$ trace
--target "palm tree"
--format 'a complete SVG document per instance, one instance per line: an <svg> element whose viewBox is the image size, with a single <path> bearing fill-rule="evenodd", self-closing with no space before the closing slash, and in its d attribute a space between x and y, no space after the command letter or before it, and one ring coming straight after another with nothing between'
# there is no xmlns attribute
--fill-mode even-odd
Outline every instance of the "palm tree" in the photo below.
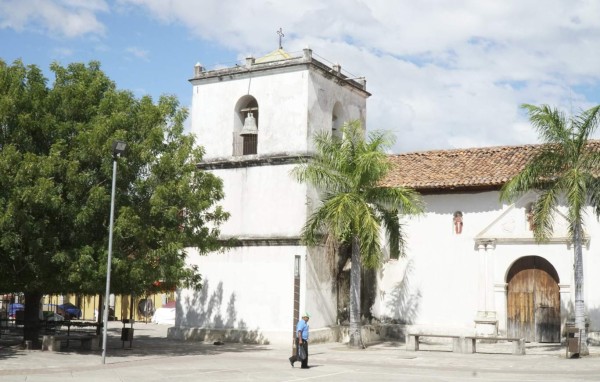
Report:
<svg viewBox="0 0 600 382"><path fill-rule="evenodd" d="M353 121L343 125L343 138L337 138L327 133L316 134L314 138L316 153L309 161L295 168L292 173L298 181L312 185L321 193L321 204L309 217L302 231L303 240L309 245L321 244L324 237L338 246L343 244L351 246L350 297L350 347L364 347L361 335L360 287L361 283L361 267L376 268L382 263L380 233L383 225L388 236L391 257L397 257L402 254L404 241L399 214L416 214L422 212L422 203L419 195L413 190L397 187L384 187L380 185L391 166L384 151L393 144L392 136L382 132L372 132L366 142L364 132L359 121Z"/></svg>
<svg viewBox="0 0 600 382"><path fill-rule="evenodd" d="M538 197L533 206L533 221L534 237L541 243L550 236L553 228L553 219L559 205L564 204L568 210L567 216L574 249L575 317L575 326L583 332L581 339L582 355L589 354L586 342L585 317L582 247L585 210L588 205L594 207L595 214L600 216L600 183L598 177L600 170L600 152L588 143L599 122L600 105L582 112L578 115L567 118L563 112L545 105L539 107L525 104L523 108L527 110L532 124L539 134L544 143L519 174L506 183L501 191L501 200L511 201L527 192L533 191L538 193Z"/></svg>

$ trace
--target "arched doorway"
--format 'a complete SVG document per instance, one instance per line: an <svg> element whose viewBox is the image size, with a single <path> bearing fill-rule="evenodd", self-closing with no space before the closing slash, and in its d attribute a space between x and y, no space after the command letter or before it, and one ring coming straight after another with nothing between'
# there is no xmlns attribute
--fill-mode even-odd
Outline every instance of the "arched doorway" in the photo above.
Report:
<svg viewBox="0 0 600 382"><path fill-rule="evenodd" d="M511 337L522 337L531 342L560 342L560 306L559 279L555 268L546 260L538 256L529 256L521 258L514 263L507 274L507 334Z"/></svg>

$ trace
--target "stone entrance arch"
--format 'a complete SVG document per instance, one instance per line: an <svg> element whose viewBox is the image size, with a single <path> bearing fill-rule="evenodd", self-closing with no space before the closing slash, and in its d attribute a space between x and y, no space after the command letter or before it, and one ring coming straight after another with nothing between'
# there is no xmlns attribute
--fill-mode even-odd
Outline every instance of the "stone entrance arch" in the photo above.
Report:
<svg viewBox="0 0 600 382"><path fill-rule="evenodd" d="M507 334L511 337L523 337L530 342L560 342L560 307L559 278L557 272L550 262L539 256L527 256L519 259L513 264L507 274Z"/></svg>

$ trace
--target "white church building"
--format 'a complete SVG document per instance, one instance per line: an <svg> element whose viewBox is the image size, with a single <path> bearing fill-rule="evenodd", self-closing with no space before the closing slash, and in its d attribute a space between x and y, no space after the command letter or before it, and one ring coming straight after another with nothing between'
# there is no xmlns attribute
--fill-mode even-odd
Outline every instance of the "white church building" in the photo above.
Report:
<svg viewBox="0 0 600 382"><path fill-rule="evenodd" d="M310 312L311 341L344 341L343 326L347 301L348 264L343 256L325 247L308 248L300 240L301 229L318 200L315 190L294 180L289 171L313 152L312 136L319 130L339 134L342 123L351 120L366 121L366 101L369 96L364 78L348 78L338 65L328 65L314 57L309 48L294 56L279 49L260 59L247 58L245 65L213 70L196 65L193 78L192 131L206 151L200 170L212 172L223 180L225 196L221 206L232 215L220 230L223 242L229 244L224 251L201 256L190 248L189 262L198 266L204 281L203 290L178 290L175 327L169 328L169 337L183 339L240 341L258 343L292 343L295 324L302 312ZM423 215L406 219L407 257L386 260L381 268L364 279L363 313L370 324L365 329L383 336L414 330L443 333L522 336L533 342L561 342L561 328L574 317L573 251L564 216L556 216L554 235L546 244L536 244L527 218L534 194L527 195L510 205L499 201L499 188L520 170L537 146L525 146L433 151L389 156L395 167L386 182L390 186L409 186L422 193L427 208ZM600 225L590 209L587 219L584 253L584 293L591 332L600 330L600 279L593 276L600 266L597 241L600 236Z"/></svg>

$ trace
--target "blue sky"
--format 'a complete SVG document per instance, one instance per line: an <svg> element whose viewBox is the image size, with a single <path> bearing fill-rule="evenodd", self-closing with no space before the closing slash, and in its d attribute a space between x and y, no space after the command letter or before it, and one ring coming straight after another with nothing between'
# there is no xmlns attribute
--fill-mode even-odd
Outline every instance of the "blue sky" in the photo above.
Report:
<svg viewBox="0 0 600 382"><path fill-rule="evenodd" d="M79 32L72 36L66 36L64 32L48 30L44 23L34 18L22 28L3 27L0 31L0 58L9 63L19 58L26 64L34 64L42 68L48 77L52 75L49 68L51 62L56 61L64 65L74 62L100 61L103 69L117 84L119 88L132 90L138 97L149 94L156 100L162 94L176 94L182 105L187 106L191 103L191 87L187 79L192 77L194 64L202 57L211 62L217 63L224 60L233 65L236 58L236 52L216 43L191 36L184 27L174 24L167 24L155 21L144 9L132 8L128 11L116 9L109 12L99 12L97 16L98 22L106 28L101 34L97 29L86 33ZM57 4L69 2L56 1ZM26 0L19 3L30 2Z"/></svg>
<svg viewBox="0 0 600 382"><path fill-rule="evenodd" d="M0 0L0 59L10 63L19 57L27 64L37 64L50 76L48 68L52 60L62 63L100 61L103 69L119 88L132 90L137 97L148 93L155 99L161 94L176 94L184 107L192 101L189 81L196 61L208 68L234 65L248 55L258 57L278 48L276 30L282 27L285 34L283 47L291 53L308 46L327 63L339 63L346 72L367 78L367 88L373 95L368 101L367 124L369 129L392 130L397 136L395 152L530 143L538 141L519 105L523 103L548 104L563 108L567 112L576 112L600 103L600 8L600 2L581 0L487 0L421 0L305 0L301 1L236 0Z"/></svg>

